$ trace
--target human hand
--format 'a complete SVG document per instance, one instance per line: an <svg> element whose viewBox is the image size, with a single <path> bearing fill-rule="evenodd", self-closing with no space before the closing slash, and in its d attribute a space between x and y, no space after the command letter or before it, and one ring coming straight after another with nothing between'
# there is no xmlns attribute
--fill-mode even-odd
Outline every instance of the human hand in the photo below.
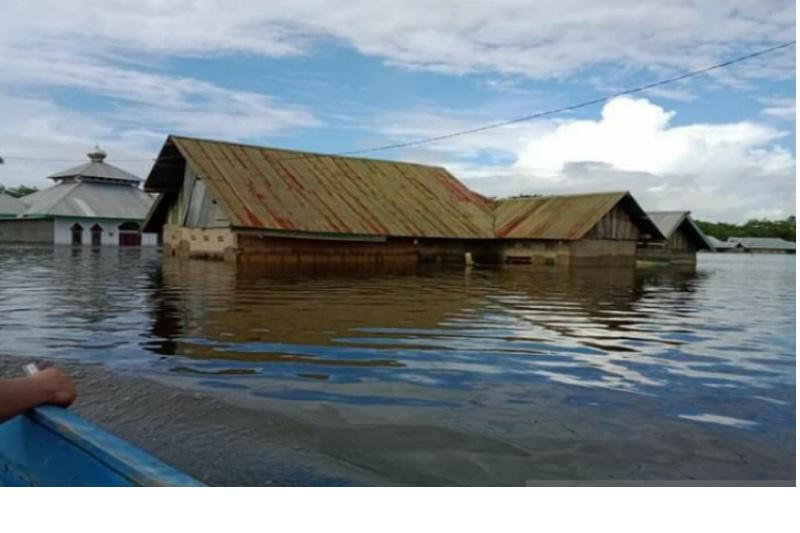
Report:
<svg viewBox="0 0 800 533"><path fill-rule="evenodd" d="M39 385L45 393L46 397L46 403L57 405L63 407L67 407L74 402L77 396L76 388L74 384L67 374L62 371L52 367L49 367L30 376L29 378Z"/></svg>

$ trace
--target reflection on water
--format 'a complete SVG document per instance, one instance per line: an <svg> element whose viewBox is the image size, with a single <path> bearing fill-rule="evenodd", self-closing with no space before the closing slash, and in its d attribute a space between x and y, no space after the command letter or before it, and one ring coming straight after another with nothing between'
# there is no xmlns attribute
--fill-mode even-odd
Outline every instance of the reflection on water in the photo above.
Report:
<svg viewBox="0 0 800 533"><path fill-rule="evenodd" d="M324 421L327 428L369 425L395 429L375 438L375 447L388 447L400 427L414 428L416 435L401 439L405 447L426 449L425 427L458 431L458 439L500 437L524 456L531 453L530 441L544 405L551 411L553 427L583 425L586 431L639 429L653 435L693 428L712 440L715 435L754 440L781 466L794 462L795 270L793 257L701 255L697 271L610 269L557 270L524 268L451 270L431 266L411 273L304 275L236 271L222 263L166 261L152 250L72 250L68 248L0 248L0 354L97 359L109 365L191 381L192 386L270 400L286 413L311 405L334 409L339 419ZM484 466L500 484L507 469ZM431 459L391 456L406 465ZM447 471L448 479L459 481L458 473ZM440 447L459 446L446 438Z"/></svg>

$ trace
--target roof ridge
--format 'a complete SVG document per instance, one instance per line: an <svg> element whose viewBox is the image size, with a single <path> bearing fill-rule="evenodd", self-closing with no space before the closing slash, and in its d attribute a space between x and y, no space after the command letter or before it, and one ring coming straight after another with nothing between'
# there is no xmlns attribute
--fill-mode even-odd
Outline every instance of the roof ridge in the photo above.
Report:
<svg viewBox="0 0 800 533"><path fill-rule="evenodd" d="M602 191L586 193L574 193L548 194L524 196L517 196L497 199L496 202L531 200L537 200L549 198L558 198L565 197L569 198L591 196L605 196L630 194L630 191L626 190L616 190L612 191Z"/></svg>
<svg viewBox="0 0 800 533"><path fill-rule="evenodd" d="M182 135L173 134L169 134L167 138L176 139L183 139L198 142L207 143L222 144L247 148L284 152L298 155L297 159L301 159L300 154L317 157L328 157L361 161L368 161L382 163L389 163L447 170L443 165L434 165L415 162L386 159L364 157L349 155L343 155L332 153L315 152L306 150L300 150L267 146L248 143L212 139ZM285 158L289 160L296 158Z"/></svg>

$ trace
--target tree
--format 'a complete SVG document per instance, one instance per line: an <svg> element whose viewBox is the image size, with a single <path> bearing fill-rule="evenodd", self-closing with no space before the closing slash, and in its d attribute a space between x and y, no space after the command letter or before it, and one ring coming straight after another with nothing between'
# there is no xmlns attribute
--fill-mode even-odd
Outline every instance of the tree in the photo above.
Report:
<svg viewBox="0 0 800 533"><path fill-rule="evenodd" d="M37 187L30 187L22 185L15 188L6 188L5 191L7 194L13 197L18 198L32 194L39 191Z"/></svg>
<svg viewBox="0 0 800 533"><path fill-rule="evenodd" d="M726 240L731 237L766 237L781 238L785 240L794 242L796 238L796 225L795 216L791 216L784 220L752 219L741 225L726 223L718 223L698 220L697 223L704 233L722 240Z"/></svg>

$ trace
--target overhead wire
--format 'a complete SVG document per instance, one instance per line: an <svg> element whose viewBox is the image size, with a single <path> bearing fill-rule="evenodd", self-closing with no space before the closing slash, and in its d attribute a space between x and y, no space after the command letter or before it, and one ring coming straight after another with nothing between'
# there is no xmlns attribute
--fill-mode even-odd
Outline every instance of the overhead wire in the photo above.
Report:
<svg viewBox="0 0 800 533"><path fill-rule="evenodd" d="M792 40L708 66L668 78L622 90L599 97L560 107L487 124L480 126L408 141L386 144L368 148L344 151L327 154L310 154L306 153L270 159L274 162L320 156L351 156L423 145L499 128L571 111L607 102L618 97L636 94L675 83L721 69L787 48L796 44L796 40ZM82 160L10 156L2 156L7 160L34 161L80 161ZM126 158L114 159L114 162L155 161L162 165L165 159L182 157L180 156L166 156L159 158ZM207 159L227 159L202 156Z"/></svg>

